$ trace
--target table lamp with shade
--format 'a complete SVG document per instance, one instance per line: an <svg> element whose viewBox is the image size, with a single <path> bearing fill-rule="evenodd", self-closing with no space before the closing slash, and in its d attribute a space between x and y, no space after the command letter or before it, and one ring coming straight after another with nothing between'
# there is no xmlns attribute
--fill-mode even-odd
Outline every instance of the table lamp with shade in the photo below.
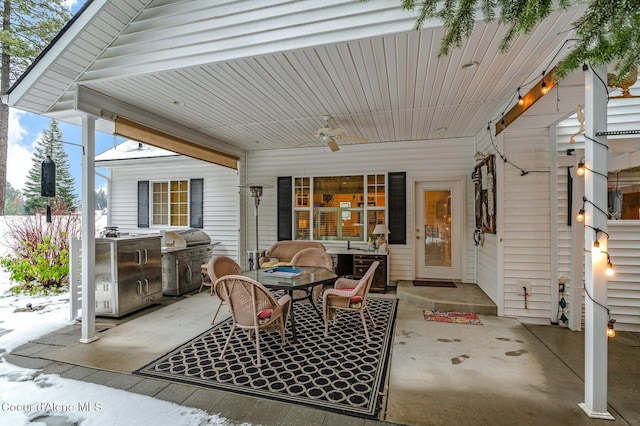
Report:
<svg viewBox="0 0 640 426"><path fill-rule="evenodd" d="M372 233L379 236L376 241L376 247L382 252L386 252L386 243L387 245L386 235L390 233L388 227L383 223L378 223L375 227Z"/></svg>

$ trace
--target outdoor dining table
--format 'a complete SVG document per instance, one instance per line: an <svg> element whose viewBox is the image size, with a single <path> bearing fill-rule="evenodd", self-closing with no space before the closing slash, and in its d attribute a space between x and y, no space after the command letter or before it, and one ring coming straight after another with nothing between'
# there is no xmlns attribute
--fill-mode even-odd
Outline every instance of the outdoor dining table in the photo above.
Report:
<svg viewBox="0 0 640 426"><path fill-rule="evenodd" d="M314 286L329 284L333 284L338 277L333 271L323 267L295 266L295 269L302 271L300 274L292 277L275 276L268 273L269 269L260 269L243 271L242 275L259 282L271 290L283 290L289 294L292 299L292 306L290 314L290 326L293 343L297 341L295 322L295 302L299 302L308 299L316 312L321 323L323 323L323 317L312 299L312 290ZM292 297L294 290L304 290L306 296L297 298Z"/></svg>

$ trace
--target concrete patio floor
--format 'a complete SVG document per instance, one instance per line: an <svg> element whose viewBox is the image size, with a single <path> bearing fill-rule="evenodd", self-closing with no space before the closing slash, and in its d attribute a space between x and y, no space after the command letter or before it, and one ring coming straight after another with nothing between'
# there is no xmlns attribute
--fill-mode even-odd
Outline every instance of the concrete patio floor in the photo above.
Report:
<svg viewBox="0 0 640 426"><path fill-rule="evenodd" d="M9 362L21 366L41 369L45 373L104 385L146 395L219 414L234 422L268 425L368 425L381 424L434 425L468 424L475 425L640 425L640 334L619 332L617 338L609 340L609 413L615 417L614 421L589 419L577 405L583 401L584 334L559 327L523 325L515 320L480 314L483 325L450 324L424 321L421 306L400 299L383 414L378 422L275 401L132 375L131 371L196 335L208 327L218 300L204 292L189 295L121 320L97 319L102 330L98 341L87 345L77 343L80 333L80 325L69 326L15 349L7 358ZM396 297L394 292L381 297Z"/></svg>

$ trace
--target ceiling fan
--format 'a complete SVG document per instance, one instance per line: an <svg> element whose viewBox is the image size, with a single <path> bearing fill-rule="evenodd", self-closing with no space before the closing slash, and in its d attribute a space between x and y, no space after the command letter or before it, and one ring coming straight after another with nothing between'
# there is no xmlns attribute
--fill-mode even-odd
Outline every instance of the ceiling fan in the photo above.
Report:
<svg viewBox="0 0 640 426"><path fill-rule="evenodd" d="M338 141L343 141L361 143L368 143L368 139L366 138L350 136L346 134L348 132L343 128L338 128L332 129L329 125L330 115L324 115L323 118L325 122L325 126L317 131L316 135L313 136L314 140L322 141L328 145L332 152L339 151Z"/></svg>

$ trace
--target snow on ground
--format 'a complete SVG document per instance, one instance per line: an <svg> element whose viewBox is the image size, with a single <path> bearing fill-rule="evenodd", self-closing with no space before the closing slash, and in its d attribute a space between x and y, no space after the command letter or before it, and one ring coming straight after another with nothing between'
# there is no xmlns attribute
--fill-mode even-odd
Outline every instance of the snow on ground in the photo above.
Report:
<svg viewBox="0 0 640 426"><path fill-rule="evenodd" d="M90 383L64 378L54 374L40 374L39 370L28 369L16 366L6 361L5 356L13 350L30 341L72 323L69 319L69 299L67 293L53 296L16 296L9 293L10 283L7 273L0 267L0 425L57 425L67 424L90 425L133 425L137 426L152 425L227 425L232 423L221 417L209 414L202 410L191 408L141 395ZM4 221L0 216L0 256L7 250L1 244L4 239Z"/></svg>

